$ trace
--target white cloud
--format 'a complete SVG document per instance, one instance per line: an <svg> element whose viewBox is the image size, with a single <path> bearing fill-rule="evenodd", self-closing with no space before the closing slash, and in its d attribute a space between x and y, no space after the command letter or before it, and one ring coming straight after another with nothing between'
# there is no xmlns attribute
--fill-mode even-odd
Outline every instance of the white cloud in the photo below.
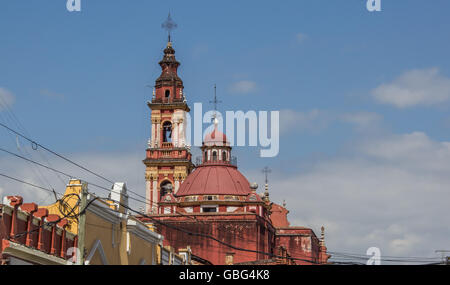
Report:
<svg viewBox="0 0 450 285"><path fill-rule="evenodd" d="M405 108L420 105L435 105L450 101L450 79L439 74L439 69L435 68L431 68L429 69L419 69L408 71L403 74L392 82L387 84L383 84L372 91L372 95L377 101L381 103L393 105L399 108Z"/></svg>
<svg viewBox="0 0 450 285"><path fill-rule="evenodd" d="M290 213L289 217L292 225L313 227L318 232L321 225L325 225L328 250L336 252L354 252L364 254L371 245L380 247L382 255L401 256L424 256L435 257L434 249L448 247L448 237L450 233L450 226L448 218L448 202L450 198L450 142L440 142L432 140L424 133L415 132L410 134L394 135L358 142L352 142L351 151L347 154L302 164L298 173L288 176L284 173L275 173L271 179L271 197L280 201L286 199Z"/></svg>
<svg viewBox="0 0 450 285"><path fill-rule="evenodd" d="M246 80L240 80L242 81L235 82L235 83L231 85L230 90L231 92L241 94L246 94L255 92L257 89L257 85L254 81Z"/></svg>
<svg viewBox="0 0 450 285"><path fill-rule="evenodd" d="M9 107L14 103L15 99L13 94L12 93L5 89L0 87L0 112L8 107Z"/></svg>

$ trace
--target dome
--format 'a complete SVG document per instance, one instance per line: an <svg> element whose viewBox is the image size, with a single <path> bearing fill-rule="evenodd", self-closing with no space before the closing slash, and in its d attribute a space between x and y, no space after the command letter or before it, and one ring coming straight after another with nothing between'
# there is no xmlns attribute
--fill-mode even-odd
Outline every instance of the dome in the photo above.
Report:
<svg viewBox="0 0 450 285"><path fill-rule="evenodd" d="M205 136L204 143L206 145L229 145L229 143L226 136L223 132L220 132L216 127L213 131Z"/></svg>
<svg viewBox="0 0 450 285"><path fill-rule="evenodd" d="M205 195L248 195L252 190L248 181L243 174L241 174L237 167L230 165L199 165L186 179L180 186L179 190L177 191L176 196Z"/></svg>

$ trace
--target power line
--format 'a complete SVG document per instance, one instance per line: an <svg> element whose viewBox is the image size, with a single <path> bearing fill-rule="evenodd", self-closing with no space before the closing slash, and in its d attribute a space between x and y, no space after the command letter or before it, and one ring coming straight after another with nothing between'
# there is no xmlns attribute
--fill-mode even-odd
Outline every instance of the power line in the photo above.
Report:
<svg viewBox="0 0 450 285"><path fill-rule="evenodd" d="M61 171L32 160L19 155L9 151L2 148L0 148L0 151L2 151L9 154L37 165L45 168L49 170L54 171L63 175L67 177L72 178L76 176ZM122 193L115 191L113 190L115 189L109 189L107 188L88 181L84 180L86 182L90 185L97 188L105 191L109 193L115 193L120 195ZM147 201L143 201L129 196L128 198L135 201L142 203L146 205L154 205L159 206L158 203L149 200L144 197ZM198 220L197 218L190 215L184 214L176 210L175 214L181 217L185 217L194 220L203 224L205 224L203 220ZM236 238L240 239L240 240L252 242L258 242L255 240L251 240L243 238L236 236ZM129 189L126 190L131 192ZM137 195L138 196L142 197L143 196Z"/></svg>
<svg viewBox="0 0 450 285"><path fill-rule="evenodd" d="M33 149L37 149L39 147L53 154L86 171L114 185L116 183L111 180L99 174L94 172L83 166L67 158L62 155L55 152L32 139L7 126L0 122L0 126L1 126L13 133L29 141L32 145ZM11 154L31 162L39 165L48 169L56 172L70 177L74 177L74 176L66 174L53 168L44 165L17 155L7 151L5 151ZM131 193L141 198L148 200L147 198L135 192L130 189L126 189ZM110 191L112 189L108 189L101 186L90 183L92 185L96 187ZM145 202L141 201L134 199L134 200L148 204Z"/></svg>
<svg viewBox="0 0 450 285"><path fill-rule="evenodd" d="M1 100L0 105L3 106L6 111L6 115L5 119L0 113L0 118L6 122L8 117L11 123L16 125L16 127L20 129L20 128L26 131L25 129L9 107L3 100L4 99L0 98ZM43 184L47 184L50 188L54 188L39 169L34 167L31 164L31 170L35 173L37 178ZM32 154L25 148L22 149L19 144L19 137L15 137L16 141L14 142L14 136L10 133L10 137L13 144L15 143L17 144L17 148L19 151L21 153L28 156L28 157L33 158Z"/></svg>
<svg viewBox="0 0 450 285"><path fill-rule="evenodd" d="M76 176L69 174L43 164L27 158L7 150L0 147L0 151L2 151L16 157L27 161L31 163L33 163L39 166L55 172L63 175L71 179ZM149 203L146 202L129 196L128 198L135 201L142 203L146 205L155 205L157 206L158 204L128 189L126 190L134 194L139 197L146 199ZM100 189L108 192L108 193L112 192L118 194L122 194L120 193L115 191L88 181L84 180L86 182L90 185ZM188 217L197 221L199 221L194 217L190 217L192 216L185 215L177 211L179 215Z"/></svg>
<svg viewBox="0 0 450 285"><path fill-rule="evenodd" d="M2 176L9 179L25 184L29 186L31 186L48 192L53 193L55 192L61 195L64 195L60 193L55 191L54 189L50 189L27 182L17 178L13 177L0 173L0 176Z"/></svg>
<svg viewBox="0 0 450 285"><path fill-rule="evenodd" d="M115 183L99 174L96 173L67 158L62 155L57 153L46 147L40 144L24 135L1 123L0 122L0 126L1 126L13 133L27 140L32 144L32 148L36 150L39 147L62 159L86 171L110 183L114 184Z"/></svg>

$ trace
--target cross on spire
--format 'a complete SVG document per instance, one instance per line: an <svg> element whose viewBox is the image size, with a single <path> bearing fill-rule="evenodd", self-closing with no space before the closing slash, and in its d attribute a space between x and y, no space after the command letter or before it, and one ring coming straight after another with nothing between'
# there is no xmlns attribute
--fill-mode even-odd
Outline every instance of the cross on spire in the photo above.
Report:
<svg viewBox="0 0 450 285"><path fill-rule="evenodd" d="M220 101L217 99L216 84L214 84L214 100L210 101L209 102L213 104L214 104L214 112L215 110L213 117L215 122L217 118L217 104L222 103L222 101Z"/></svg>
<svg viewBox="0 0 450 285"><path fill-rule="evenodd" d="M220 101L217 99L216 88L216 84L214 84L214 100L210 101L209 102L213 104L214 104L214 110L217 111L217 104L222 103L222 101Z"/></svg>
<svg viewBox="0 0 450 285"><path fill-rule="evenodd" d="M268 184L268 174L272 172L270 168L269 170L269 166L268 168L267 166L263 168L262 171L265 175L265 184Z"/></svg>
<svg viewBox="0 0 450 285"><path fill-rule="evenodd" d="M173 21L171 17L170 13L169 11L168 17L164 23L162 23L161 27L166 30L167 30L168 34L168 42L171 42L171 31L177 28L177 24Z"/></svg>

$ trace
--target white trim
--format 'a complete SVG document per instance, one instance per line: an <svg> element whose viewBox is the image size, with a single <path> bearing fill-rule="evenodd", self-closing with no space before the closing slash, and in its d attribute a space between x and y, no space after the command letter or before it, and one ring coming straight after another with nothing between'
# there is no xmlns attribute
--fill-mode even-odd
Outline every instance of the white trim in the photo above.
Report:
<svg viewBox="0 0 450 285"><path fill-rule="evenodd" d="M127 231L148 242L156 244L163 241L163 236L152 231L148 229L145 225L138 221L132 219L128 219L127 222Z"/></svg>
<svg viewBox="0 0 450 285"><path fill-rule="evenodd" d="M96 251L98 250L103 265L108 265L108 263L100 240L97 239L94 243L93 247L92 247L90 252L85 261L85 265L89 265L91 260L93 257Z"/></svg>
<svg viewBox="0 0 450 285"><path fill-rule="evenodd" d="M6 215L12 216L12 213L14 208L8 205L4 202L4 204L2 208L3 213L8 214ZM6 198L6 196L4 199L5 202Z"/></svg>
<svg viewBox="0 0 450 285"><path fill-rule="evenodd" d="M67 261L62 258L47 254L39 250L27 247L21 244L16 243L9 241L9 246L4 249L2 253L6 255L10 255L28 262L35 263L42 265L66 265Z"/></svg>
<svg viewBox="0 0 450 285"><path fill-rule="evenodd" d="M130 255L131 253L131 243L130 234L128 231L126 234L126 246L127 254Z"/></svg>
<svg viewBox="0 0 450 285"><path fill-rule="evenodd" d="M107 205L97 200L93 202L92 202L90 206L87 209L87 211L91 212L102 218L107 221L114 224L119 224L121 221L122 216L121 214L116 212ZM89 194L88 201L92 198Z"/></svg>
<svg viewBox="0 0 450 285"><path fill-rule="evenodd" d="M17 210L19 211L16 211L17 215L17 218L21 220L22 221L26 221L24 222L28 221L29 214L26 212L21 210Z"/></svg>

